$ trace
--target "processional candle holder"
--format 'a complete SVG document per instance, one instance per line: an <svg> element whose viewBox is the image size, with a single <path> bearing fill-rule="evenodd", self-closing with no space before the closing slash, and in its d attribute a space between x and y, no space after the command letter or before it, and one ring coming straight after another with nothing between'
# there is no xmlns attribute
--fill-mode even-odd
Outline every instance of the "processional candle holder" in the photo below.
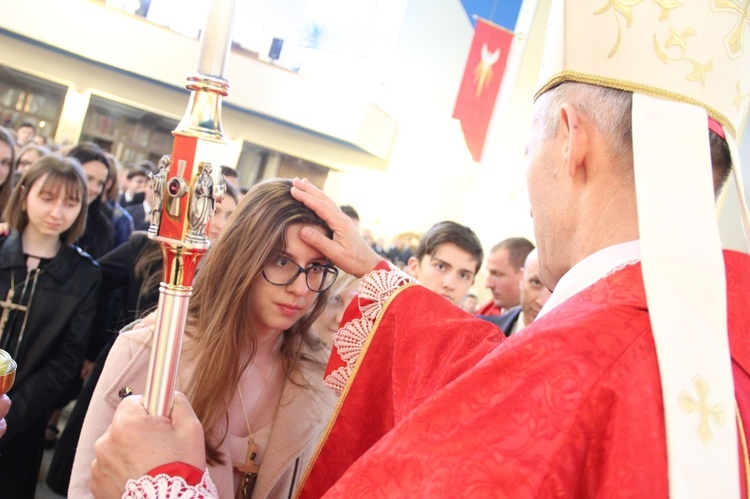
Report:
<svg viewBox="0 0 750 499"><path fill-rule="evenodd" d="M6 394L12 387L14 383L17 367L16 363L6 351L0 349L0 396Z"/></svg>
<svg viewBox="0 0 750 499"><path fill-rule="evenodd" d="M213 0L201 39L201 48L198 72L188 76L186 86L191 92L186 114L173 132L174 139L172 155L162 157L158 172L150 176L154 194L149 237L160 244L163 255L164 265L144 400L144 406L150 414L169 416L171 412L179 362L193 281L199 262L210 245L205 230L214 212L215 203L220 202L225 192L225 185L215 158L222 158L225 140L221 119L221 100L228 95L229 83L223 76L231 43L231 29L234 18L235 0Z"/></svg>

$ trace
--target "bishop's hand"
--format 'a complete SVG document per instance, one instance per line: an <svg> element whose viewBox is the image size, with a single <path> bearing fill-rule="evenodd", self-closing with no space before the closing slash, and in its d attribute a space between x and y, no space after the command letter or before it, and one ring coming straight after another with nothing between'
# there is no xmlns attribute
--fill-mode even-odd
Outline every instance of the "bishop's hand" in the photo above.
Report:
<svg viewBox="0 0 750 499"><path fill-rule="evenodd" d="M301 230L300 235L304 242L320 251L340 269L359 278L373 270L382 258L374 252L361 235L354 223L338 206L332 199L314 186L306 179L294 178L291 193L294 198L303 203L325 221L333 232L333 238L329 239L319 232L308 228Z"/></svg>
<svg viewBox="0 0 750 499"><path fill-rule="evenodd" d="M206 470L205 447L203 430L186 397L175 391L174 404L170 418L148 414L143 405L143 396L135 395L124 398L119 404L110 427L97 441L95 445L96 458L92 464L89 487L96 498L122 497L127 479L137 479L156 467L177 462L182 462L202 470Z"/></svg>

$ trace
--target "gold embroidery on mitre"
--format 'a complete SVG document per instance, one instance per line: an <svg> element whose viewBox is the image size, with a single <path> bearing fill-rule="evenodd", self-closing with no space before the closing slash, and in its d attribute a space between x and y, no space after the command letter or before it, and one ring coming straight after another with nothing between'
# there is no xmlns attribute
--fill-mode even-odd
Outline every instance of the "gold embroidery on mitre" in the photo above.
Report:
<svg viewBox="0 0 750 499"><path fill-rule="evenodd" d="M670 35L664 44L664 48L662 49L655 34L653 40L654 49L657 55L664 63L686 61L691 63L693 67L692 72L687 75L686 79L690 81L700 81L705 87L705 74L713 70L713 62L710 60L704 64L686 56L688 38L697 34L696 30L692 28L686 28L683 32L670 27ZM680 55L671 58L665 51L676 48Z"/></svg>
<svg viewBox="0 0 750 499"><path fill-rule="evenodd" d="M627 28L631 26L633 17L631 8L639 4L644 0L608 0L607 4L593 13L595 15L603 14L611 9L615 18L617 25L617 34L615 43L608 55L608 58L613 57L618 50L621 40L622 32L619 19L617 15L618 13L625 18Z"/></svg>
<svg viewBox="0 0 750 499"><path fill-rule="evenodd" d="M750 103L750 88L747 93L743 93L741 83L738 79L736 86L736 91L737 93L734 99L733 104L736 108L740 115L744 115L747 108Z"/></svg>
<svg viewBox="0 0 750 499"><path fill-rule="evenodd" d="M741 57L744 53L744 31L747 25L750 24L750 1L747 0L743 3L733 0L712 0L711 5L714 12L723 13L734 13L738 15L738 20L731 32L726 35L723 40L728 54L731 59L735 59Z"/></svg>
<svg viewBox="0 0 750 499"><path fill-rule="evenodd" d="M492 80L493 74L492 66L499 60L501 54L501 50L499 47L492 52L489 52L487 45L483 43L481 50L481 58L474 70L474 83L477 85L476 90L476 97L480 96L485 87L489 86Z"/></svg>
<svg viewBox="0 0 750 499"><path fill-rule="evenodd" d="M641 3L644 0L608 0L607 4L594 12L593 15L599 15L605 13L611 9L615 18L617 25L617 34L615 43L608 54L608 58L613 57L618 50L621 42L622 35L622 31L619 19L617 15L618 13L626 20L626 29L631 26L633 19L632 8ZM653 0L661 9L659 20L663 21L668 18L671 10L682 6L682 3L676 0Z"/></svg>
<svg viewBox="0 0 750 499"><path fill-rule="evenodd" d="M662 9L661 16L660 14L659 20L664 21L669 17L670 10L678 7L683 6L681 2L674 0L654 0Z"/></svg>
<svg viewBox="0 0 750 499"><path fill-rule="evenodd" d="M685 392L680 395L679 400L681 407L686 414L690 414L696 412L700 414L700 421L697 433L704 444L708 445L713 438L710 425L711 419L719 425L723 425L725 418L724 412L718 404L710 405L707 400L709 388L707 383L704 378L699 375L693 380L698 394L697 400Z"/></svg>

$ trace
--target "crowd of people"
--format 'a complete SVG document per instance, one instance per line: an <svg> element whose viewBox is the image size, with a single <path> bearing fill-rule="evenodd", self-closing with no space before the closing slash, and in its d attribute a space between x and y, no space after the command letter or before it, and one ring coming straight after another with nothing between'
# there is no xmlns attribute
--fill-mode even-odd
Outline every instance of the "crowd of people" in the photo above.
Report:
<svg viewBox="0 0 750 499"><path fill-rule="evenodd" d="M388 253L361 228L355 208L340 205L305 179L269 179L251 187L238 203L236 197L217 215L224 224L198 271L189 307L176 394L170 418L147 414L141 402L156 320L146 313L154 302L160 262L149 240L132 235L113 251L115 232L107 197L118 176L106 152L82 143L63 154L44 154L32 161L9 191L3 215L8 228L0 242L0 293L4 293L1 346L19 361L16 386L0 403L0 484L11 497L31 497L50 412L65 403L92 350L99 354L83 393L67 467L61 476L70 496L172 499L183 497L499 497L746 497L750 462L745 434L750 430L750 260L747 254L720 248L713 206L736 164L733 135L747 115L730 93L704 90L737 77L750 78L750 67L712 38L703 39L722 82L691 86L658 56L630 60L632 39L618 36L617 45L604 51L585 37L551 41L549 51L570 50L580 57L550 57L547 77L535 98L528 150L527 178L536 244L522 237L505 238L486 252L488 302L480 305L472 289L486 254L473 229L454 221L441 221L424 231L414 246L403 239ZM549 31L555 37L600 20L593 1L556 2ZM665 187L655 170L691 171L670 195L695 188L680 207L704 206L687 220L664 206ZM701 32L715 28L709 5L662 7L661 22L682 7ZM4 195L17 163L12 136L0 135ZM93 349L96 330L131 324ZM622 67L637 73L647 71L638 84L624 85ZM691 249L669 250L668 243L689 234ZM138 200L136 189L115 196L115 205ZM613 66L603 61L616 56L622 42L626 59ZM87 239L87 216L102 225ZM595 69L581 55L597 50ZM659 40L634 28L649 46ZM120 303L109 299L120 289Z"/></svg>
<svg viewBox="0 0 750 499"><path fill-rule="evenodd" d="M156 308L162 273L162 253L158 244L147 237L151 196L149 174L157 171L152 161L122 164L115 156L90 141L62 147L37 138L34 125L25 121L15 130L0 128L0 249L2 264L0 279L3 312L0 327L0 347L16 358L19 368L12 392L13 406L6 418L10 429L0 443L0 478L9 497L34 497L44 448L55 448L46 483L54 491L65 496L83 419L108 353L120 328ZM221 202L216 203L216 213L207 235L212 244L221 236L241 197L230 183ZM62 435L60 427L61 410L75 401Z"/></svg>
<svg viewBox="0 0 750 499"><path fill-rule="evenodd" d="M144 379L119 379L121 371L144 375L151 325L121 334L117 332L156 309L162 270L161 247L147 236L152 189L148 176L158 170L151 161L123 165L110 153L90 141L62 148L36 144L26 122L15 133L26 144L18 144L10 131L0 128L0 151L5 173L0 195L7 207L23 208L40 188L71 213L62 217L56 207L22 224L6 210L2 249L15 264L3 281L6 298L1 347L13 353L20 365L17 383L10 394L14 402L7 418L11 430L0 442L2 463L0 476L16 497L33 497L43 449L55 447L45 482L58 494L88 495L88 472L96 438L107 428L114 410L120 385L124 383L137 393L143 390ZM248 200L241 206L236 171L223 167L227 195L217 204L207 235L213 246L202 264L202 272L218 279L199 279L191 306L186 351L207 352L201 345L215 345L218 337L230 338L220 370L210 376L195 371L194 363L204 362L197 353L186 362L184 385L194 406L202 408L209 460L221 492L241 488L237 472L247 452L241 442L251 435L251 445L259 449L254 461L259 462L279 433L290 431L280 405L286 398L317 407L318 422L304 430L308 448L284 459L286 480L267 484L264 473L258 473L258 486L291 491L310 457L335 402L334 394L311 391L307 402L295 398L296 386L314 387L321 377L346 307L359 292L359 279L333 267L319 254L310 256L296 234L300 226L316 221L325 231L328 226L292 197L290 181L265 182L249 190ZM381 255L425 286L458 307L470 292L485 256L477 235L467 226L445 220L426 230L414 247L416 235L397 237L392 247ZM60 330L29 329L58 308L45 309L34 292L39 278L39 294L56 265L66 272L76 268L76 300L64 303L70 319L56 321ZM215 302L221 291L238 288L248 297L226 303L225 321L234 316L236 323L216 323L216 308L200 302L202 296ZM290 279L300 287L291 298L268 299L269 294ZM30 231L45 233L58 252L31 247ZM499 302L497 311L515 313L522 279L515 279L515 298ZM226 393L215 390L216 379L236 379L239 390ZM269 302L281 307L285 322L262 311ZM344 213L359 226L359 214L352 206L341 206ZM72 402L72 409L61 433L60 411ZM41 385L38 379L55 376L54 386ZM237 276L236 287L228 286L224 274ZM61 262L65 253L77 252L77 260ZM316 285L313 270L329 277ZM293 277L304 270L307 285ZM236 468L223 466L229 454ZM39 267L38 276L32 274L31 261ZM234 262L236 269L228 272L225 262ZM75 294L63 287L57 293ZM209 318L199 310L212 310Z"/></svg>

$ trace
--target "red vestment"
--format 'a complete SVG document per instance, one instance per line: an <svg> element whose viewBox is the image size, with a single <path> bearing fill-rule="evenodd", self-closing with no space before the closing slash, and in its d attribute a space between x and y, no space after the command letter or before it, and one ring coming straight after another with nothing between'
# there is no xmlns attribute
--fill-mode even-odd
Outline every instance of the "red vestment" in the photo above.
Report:
<svg viewBox="0 0 750 499"><path fill-rule="evenodd" d="M498 316L502 314L502 310L495 304L494 299L490 299L488 302L477 308L474 314L478 316Z"/></svg>
<svg viewBox="0 0 750 499"><path fill-rule="evenodd" d="M308 476L300 497L317 498L334 483L352 463L428 397L468 370L486 355L504 336L495 325L474 317L461 309L449 304L445 299L421 286L409 286L396 292L388 308L389 313L380 318L369 337L377 341L362 352L363 359L355 374L353 382L343 394L334 414L336 423L329 427L324 437L326 444L318 449L317 462L325 463ZM340 365L341 361L335 350L328 367ZM467 321L474 327L466 328ZM402 293L407 299L398 299ZM435 314L437 308L441 313Z"/></svg>
<svg viewBox="0 0 750 499"><path fill-rule="evenodd" d="M431 395L422 389L414 400L409 400L408 385L392 386L393 379L416 380L416 387L430 389L430 365L423 369L420 363L441 352L409 345L411 358L394 355L409 336L397 334L400 328L423 336L429 332L420 327L426 315L434 330L450 327L458 339L478 328L478 320L448 314L429 294L419 297L421 305L415 307L410 298L420 292L418 286L405 289L384 310L358 371L340 403L340 411L306 481L301 497L321 497L332 459L336 473L349 459L353 463L325 497L595 497L668 497L668 482L664 415L659 372L639 263L615 272L581 292L533 323L520 334L500 343L476 365L464 364L465 373ZM737 400L746 435L750 432L750 257L726 250L729 331ZM336 453L362 432L372 433L373 446L358 458L365 441L338 459ZM747 490L745 464L739 452L743 495ZM344 418L350 405L363 412ZM729 413L725 420L732 425L736 419ZM390 422L395 427L379 438ZM381 414L377 409L381 404L388 409ZM371 356L383 364L368 363ZM701 416L695 412L696 430Z"/></svg>

